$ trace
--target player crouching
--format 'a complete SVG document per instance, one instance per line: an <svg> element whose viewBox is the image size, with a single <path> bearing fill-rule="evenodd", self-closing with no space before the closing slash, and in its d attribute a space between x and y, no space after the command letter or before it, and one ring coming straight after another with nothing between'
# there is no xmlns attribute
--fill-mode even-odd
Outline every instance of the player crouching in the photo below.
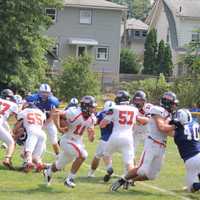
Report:
<svg viewBox="0 0 200 200"><path fill-rule="evenodd" d="M42 129L44 122L46 118L45 114L39 109L32 104L28 104L28 105L25 109L18 113L17 118L18 121L15 125L13 132L15 136L15 141L25 133L27 134L27 139L25 140L24 147L24 160L25 160L23 168L24 172L28 172L32 170L35 167L37 171L41 171L41 169L43 169L42 159L41 158L43 153L44 153L46 146L46 135L44 131Z"/></svg>

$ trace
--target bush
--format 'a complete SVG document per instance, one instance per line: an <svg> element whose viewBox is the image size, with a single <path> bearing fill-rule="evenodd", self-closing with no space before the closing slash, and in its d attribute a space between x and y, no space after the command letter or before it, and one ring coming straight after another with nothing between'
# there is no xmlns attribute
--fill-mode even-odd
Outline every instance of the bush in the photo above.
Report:
<svg viewBox="0 0 200 200"><path fill-rule="evenodd" d="M132 50L124 48L124 49L121 50L120 59L120 73L136 74L137 73L140 71L141 66L138 59L136 55Z"/></svg>
<svg viewBox="0 0 200 200"><path fill-rule="evenodd" d="M62 75L58 76L57 82L58 86L58 91L60 98L67 100L71 99L72 97L76 97L80 99L82 96L89 95L98 95L100 92L100 87L99 89L100 84L97 78L90 68L91 60L91 58L87 56L82 56L77 58L75 57L70 57L64 62L63 67L63 71Z"/></svg>

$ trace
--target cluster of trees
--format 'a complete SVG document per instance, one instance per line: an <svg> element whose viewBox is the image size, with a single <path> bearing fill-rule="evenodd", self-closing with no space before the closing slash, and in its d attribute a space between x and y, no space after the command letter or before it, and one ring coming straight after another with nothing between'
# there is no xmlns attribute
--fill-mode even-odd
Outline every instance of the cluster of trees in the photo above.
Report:
<svg viewBox="0 0 200 200"><path fill-rule="evenodd" d="M127 5L128 7L128 18L134 17L134 18L138 19L145 20L147 16L149 11L151 8L151 4L150 0L112 0L112 2L124 5Z"/></svg>
<svg viewBox="0 0 200 200"><path fill-rule="evenodd" d="M145 42L144 60L143 67L144 65L143 72L145 74L158 75L161 73L165 74L164 75L168 76L172 75L173 67L171 50L169 44L165 43L162 39L159 43L158 45L157 40L157 34L155 29L151 29L147 35Z"/></svg>

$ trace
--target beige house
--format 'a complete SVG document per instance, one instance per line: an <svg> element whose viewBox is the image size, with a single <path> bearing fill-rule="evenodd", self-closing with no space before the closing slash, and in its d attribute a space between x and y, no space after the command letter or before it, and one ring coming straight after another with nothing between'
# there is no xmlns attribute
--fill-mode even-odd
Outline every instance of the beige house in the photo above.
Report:
<svg viewBox="0 0 200 200"><path fill-rule="evenodd" d="M200 0L155 0L153 7L149 15L146 20L146 22L149 26L149 29L154 28L157 30L158 43L162 39L170 44L171 50L172 50L173 62L175 66L174 74L175 76L180 75L185 73L185 69L181 66L181 58L186 52L186 45L192 41L200 41L199 34L194 30L200 29Z"/></svg>
<svg viewBox="0 0 200 200"><path fill-rule="evenodd" d="M122 47L130 48L131 49L138 55L142 57L143 57L144 51L144 45L148 29L148 25L143 22L140 20L133 18L129 18L131 19L127 19L126 24L126 30L125 32L124 25L122 25L122 31L123 29L122 36ZM125 33L126 35L126 36L124 35ZM125 40L126 38L126 42Z"/></svg>
<svg viewBox="0 0 200 200"><path fill-rule="evenodd" d="M102 82L106 84L112 83L119 80L119 74L120 52L121 45L120 40L121 23L123 14L126 9L126 7L104 0L64 0L64 8L60 9L50 8L46 8L46 14L53 19L54 23L47 32L48 36L55 38L57 44L53 51L53 56L49 59L55 69L59 69L61 61L65 59L69 56L79 56L85 53L90 54L93 60L92 69L100 75L103 74L101 78Z"/></svg>

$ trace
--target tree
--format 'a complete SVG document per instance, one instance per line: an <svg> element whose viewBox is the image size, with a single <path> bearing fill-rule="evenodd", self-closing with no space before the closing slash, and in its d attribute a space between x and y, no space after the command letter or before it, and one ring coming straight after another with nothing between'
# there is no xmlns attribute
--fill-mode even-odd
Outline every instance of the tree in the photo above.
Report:
<svg viewBox="0 0 200 200"><path fill-rule="evenodd" d="M124 5L127 5L128 9L128 15L129 19L131 17L135 17L133 18L144 20L147 16L151 7L151 3L150 0L113 0L112 2Z"/></svg>
<svg viewBox="0 0 200 200"><path fill-rule="evenodd" d="M0 87L10 87L15 89L23 87L27 90L31 90L42 80L46 78L45 74L48 69L47 61L45 56L46 50L50 47L51 43L49 39L43 35L51 23L50 18L45 15L44 11L46 7L52 6L54 7L60 5L61 0L33 0L29 1L23 0L6 0L1 2L0 11L0 28L1 26L0 36Z"/></svg>
<svg viewBox="0 0 200 200"><path fill-rule="evenodd" d="M71 99L73 97L81 98L82 96L87 95L95 95L99 94L100 89L99 86L100 84L95 74L92 72L90 67L91 63L91 58L87 56L81 56L77 58L75 57L70 57L64 62L63 67L63 72L59 77L58 75L58 79L57 83L60 90L61 91L59 96L64 99L67 100Z"/></svg>
<svg viewBox="0 0 200 200"><path fill-rule="evenodd" d="M144 60L143 66L144 65L143 73L146 74L150 74L154 75L158 74L157 61L157 34L155 29L151 29L147 35L145 42Z"/></svg>
<svg viewBox="0 0 200 200"><path fill-rule="evenodd" d="M120 59L120 73L126 73L133 74L138 73L141 67L141 65L139 63L138 59L136 55L132 50L128 49L123 49L121 50Z"/></svg>
<svg viewBox="0 0 200 200"><path fill-rule="evenodd" d="M157 72L158 74L162 73L167 76L173 75L172 74L173 65L172 60L172 56L170 47L167 43L166 45L162 39L159 44L157 59L158 72Z"/></svg>

